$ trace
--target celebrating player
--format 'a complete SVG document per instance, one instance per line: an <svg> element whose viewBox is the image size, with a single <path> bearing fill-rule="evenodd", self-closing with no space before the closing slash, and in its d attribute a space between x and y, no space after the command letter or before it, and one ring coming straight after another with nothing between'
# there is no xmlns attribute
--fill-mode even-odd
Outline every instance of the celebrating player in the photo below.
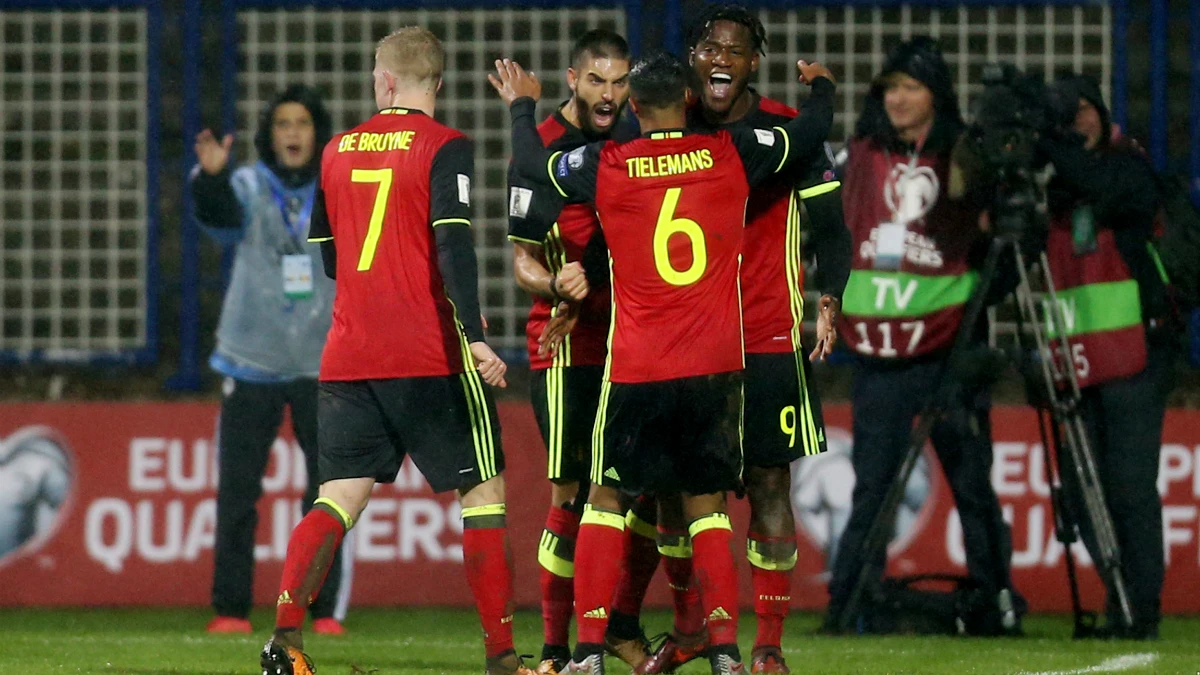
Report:
<svg viewBox="0 0 1200 675"><path fill-rule="evenodd" d="M581 261L600 229L593 207L581 203L563 207L557 196L531 185L510 171L510 238L514 245L514 269L518 285L535 298L526 328L532 376L531 401L548 452L547 475L551 482L551 504L539 545L544 641L538 673L558 673L570 659L568 636L574 601L574 547L586 498L591 461L591 435L599 399L611 308L606 282L601 289L589 286ZM598 29L585 33L574 45L566 80L573 95L537 128L542 141L552 150L572 151L590 142L610 138L628 98L629 48L624 38L610 31ZM658 563L654 526L630 512L637 526L629 528L627 579L615 604L634 608L629 613L614 612L606 638L610 650L636 668L647 657L637 618L641 600ZM569 315L574 329L567 340L549 350L540 339L552 317Z"/></svg>
<svg viewBox="0 0 1200 675"><path fill-rule="evenodd" d="M320 498L291 535L279 596L275 632L261 653L262 675L306 675L314 669L302 649L300 626L306 607L321 585L334 550L366 505L375 482L394 482L405 455L410 455L435 491L457 490L462 507L464 567L483 626L489 675L527 673L512 648L512 577L505 524L504 462L494 401L483 383L504 387L506 366L485 343L477 295L477 268L470 227L470 186L473 175L473 146L465 136L432 120L444 62L442 44L427 29L407 26L380 40L375 54L374 88L379 114L352 130L334 137L324 150L320 185L310 238L321 242L326 274L337 279L334 319L321 365L319 411Z"/></svg>
<svg viewBox="0 0 1200 675"><path fill-rule="evenodd" d="M820 286L828 292L820 300L817 341L812 358L825 358L836 340L835 322L850 263L850 236L842 220L839 184L833 177L830 153L821 153L814 165L797 165L750 192L741 273L746 360L744 438L745 486L752 511L746 550L751 569L758 628L750 665L752 673L788 673L780 645L784 620L790 605L791 572L797 560L796 530L790 503L790 463L801 456L818 454L826 448L818 396L811 386L809 357L801 347L803 310L800 217L801 199L811 222L810 237L816 248ZM691 63L700 86L699 104L690 110L688 127L696 130L772 128L796 117L797 111L748 87L765 45L765 28L753 14L738 5L712 5L705 9L690 29ZM677 607L675 629L637 673L668 673L703 653L706 635L692 574L690 550L684 529L666 517L659 520L663 531L665 564Z"/></svg>
<svg viewBox="0 0 1200 675"><path fill-rule="evenodd" d="M668 54L657 54L638 63L630 72L631 102L644 136L624 144L595 143L568 153L548 153L542 147L532 119L541 84L514 62L497 62L497 75L489 79L512 109L514 165L518 173L554 188L565 200L595 203L609 250L615 316L593 440L592 487L579 530L575 588L578 643L567 673L604 673L603 644L613 590L620 576L625 523L620 493L661 490L682 492L711 645L709 653L714 673L744 673L736 640L738 604L735 571L729 545L732 534L725 506L725 492L738 486L742 462L740 434L743 356L738 271L748 189L820 151L832 122L832 79L823 65L798 63L802 80L813 84L813 95L803 113L779 129L737 129L705 135L685 132L689 74L685 65Z"/></svg>

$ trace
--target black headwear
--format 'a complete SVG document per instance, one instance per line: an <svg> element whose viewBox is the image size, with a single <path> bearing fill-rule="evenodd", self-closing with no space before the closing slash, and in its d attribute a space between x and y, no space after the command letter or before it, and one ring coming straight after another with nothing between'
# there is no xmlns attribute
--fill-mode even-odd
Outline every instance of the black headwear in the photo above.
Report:
<svg viewBox="0 0 1200 675"><path fill-rule="evenodd" d="M303 185L314 179L319 171L322 151L332 136L332 118L316 91L304 85L292 85L278 95L263 108L260 114L254 141L259 158L278 176L287 184L293 186ZM277 108L284 103L298 103L304 106L313 118L315 137L314 153L309 163L300 169L286 169L279 164L272 145L273 116Z"/></svg>
<svg viewBox="0 0 1200 675"><path fill-rule="evenodd" d="M856 136L873 138L887 149L901 149L904 145L890 122L884 109L883 100L889 77L897 72L909 75L929 88L933 96L935 119L933 127L925 144L926 149L934 151L948 151L953 145L964 126L949 68L936 41L928 37L921 36L897 45L890 51L883 70L873 81L855 129Z"/></svg>
<svg viewBox="0 0 1200 675"><path fill-rule="evenodd" d="M1097 146L1104 147L1111 143L1111 113L1105 103L1099 83L1094 77L1087 75L1069 75L1060 78L1050 87L1052 96L1063 108L1064 123L1069 126L1073 124L1079 99L1084 99L1094 106L1099 114L1101 125L1101 138Z"/></svg>

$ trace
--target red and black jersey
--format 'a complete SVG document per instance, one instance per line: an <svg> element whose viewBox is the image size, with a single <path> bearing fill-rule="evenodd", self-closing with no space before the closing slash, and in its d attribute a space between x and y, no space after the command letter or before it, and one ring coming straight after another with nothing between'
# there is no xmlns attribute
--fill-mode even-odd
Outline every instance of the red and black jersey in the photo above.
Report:
<svg viewBox="0 0 1200 675"><path fill-rule="evenodd" d="M611 142L591 144L566 153L545 151L534 126L535 101L525 97L512 103L514 169L525 177L552 185L566 201L594 203L608 245L613 293L613 312L606 380L619 383L652 382L740 370L744 362L738 275L746 201L751 185L760 185L801 159L809 161L820 152L832 122L832 81L818 77L804 112L786 125L772 129L738 129L698 135L681 130L660 130L624 144Z"/></svg>
<svg viewBox="0 0 1200 675"><path fill-rule="evenodd" d="M810 164L797 164L751 191L747 207L741 278L746 353L789 353L801 348L804 280L800 203L805 199L813 234L812 238L823 278L822 290L840 298L849 271L850 237L841 218L839 183L833 172L831 153L823 152ZM719 128L769 129L786 124L798 114L797 110L751 91L754 102L749 112L739 120ZM704 119L701 107L696 105L689 113L689 129L714 130Z"/></svg>
<svg viewBox="0 0 1200 675"><path fill-rule="evenodd" d="M464 358L470 359L466 335L447 294L439 264L434 228L469 226L470 185L473 175L473 148L469 138L416 110L391 107L351 130L334 137L323 151L320 185L324 217L315 217L309 240L334 242L338 248L333 319L321 365L320 379L325 381L440 376L464 372ZM457 308L478 314L478 306Z"/></svg>
<svg viewBox="0 0 1200 675"><path fill-rule="evenodd" d="M552 209L561 208L556 217L552 215L541 217L554 224L546 231L547 222L540 221L535 190L545 193L547 189L524 184L510 172L510 221L509 238L515 242L531 243L540 247L539 260L555 275L569 262L581 261L588 246L601 230L593 205L580 203L563 205L554 199ZM611 313L609 287L594 287L581 304L579 320L554 357L538 355L538 340L556 309L550 299L535 294L526 327L527 344L531 368L537 370L553 366L604 365L607 354L607 339ZM589 140L582 130L564 119L560 108L537 127L544 146L552 151L570 151L587 144Z"/></svg>

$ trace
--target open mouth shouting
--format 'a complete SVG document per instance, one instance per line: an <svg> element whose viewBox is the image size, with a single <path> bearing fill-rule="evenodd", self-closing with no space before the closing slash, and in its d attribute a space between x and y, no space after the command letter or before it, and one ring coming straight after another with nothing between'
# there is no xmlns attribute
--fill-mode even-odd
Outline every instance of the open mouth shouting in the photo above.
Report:
<svg viewBox="0 0 1200 675"><path fill-rule="evenodd" d="M729 96L732 90L733 78L731 74L723 72L712 72L709 77L708 86L712 100L726 100Z"/></svg>
<svg viewBox="0 0 1200 675"><path fill-rule="evenodd" d="M607 103L604 103L593 106L591 116L592 125L595 129L602 130L607 129L612 126L615 121L616 113L616 106Z"/></svg>

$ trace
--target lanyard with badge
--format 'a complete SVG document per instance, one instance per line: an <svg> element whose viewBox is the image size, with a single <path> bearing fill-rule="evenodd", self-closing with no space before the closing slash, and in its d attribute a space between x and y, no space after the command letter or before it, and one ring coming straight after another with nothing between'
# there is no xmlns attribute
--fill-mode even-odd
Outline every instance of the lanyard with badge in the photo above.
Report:
<svg viewBox="0 0 1200 675"><path fill-rule="evenodd" d="M909 163L903 168L903 174L895 181L891 180L896 167L893 163L891 153L885 149L884 151L888 172L885 182L885 197L892 214L891 222L880 223L877 231L876 246L875 268L882 270L898 270L905 255L908 222L900 217L900 210L896 195L899 185L905 182L908 176L918 168L919 156L916 151L910 152Z"/></svg>
<svg viewBox="0 0 1200 675"><path fill-rule="evenodd" d="M282 186L277 184L273 176L270 184L272 195L294 248L298 253L285 253L282 257L282 271L284 295L290 300L303 300L311 297L314 290L312 256L303 250L301 242L310 221L315 202L315 188L299 206L295 208L301 197L286 198ZM295 212L296 218L291 217Z"/></svg>

